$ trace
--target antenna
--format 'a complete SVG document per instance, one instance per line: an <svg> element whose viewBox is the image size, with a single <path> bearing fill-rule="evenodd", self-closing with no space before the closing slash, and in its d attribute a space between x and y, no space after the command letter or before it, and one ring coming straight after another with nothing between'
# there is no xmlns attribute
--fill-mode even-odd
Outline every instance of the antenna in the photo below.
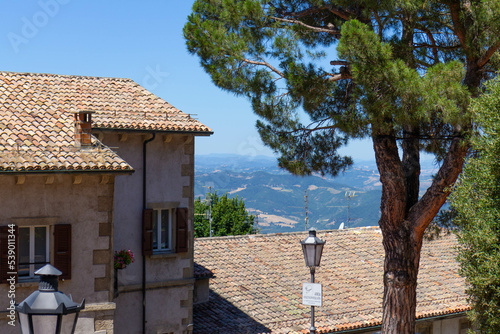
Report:
<svg viewBox="0 0 500 334"><path fill-rule="evenodd" d="M356 195L355 196L355 191L349 191L345 193L345 197L347 201L347 209L348 207L347 214L347 228L350 228L350 202Z"/></svg>
<svg viewBox="0 0 500 334"><path fill-rule="evenodd" d="M305 190L305 197L304 195L305 199L305 229L307 232L308 228L308 199L307 190Z"/></svg>
<svg viewBox="0 0 500 334"><path fill-rule="evenodd" d="M205 186L203 187L208 187L210 193L206 194L205 203L207 204L208 208L205 213L205 218L209 220L209 235L211 238L213 234L212 225L212 214L211 210L212 202L212 196L211 198L212 192L211 194L212 187L210 186Z"/></svg>

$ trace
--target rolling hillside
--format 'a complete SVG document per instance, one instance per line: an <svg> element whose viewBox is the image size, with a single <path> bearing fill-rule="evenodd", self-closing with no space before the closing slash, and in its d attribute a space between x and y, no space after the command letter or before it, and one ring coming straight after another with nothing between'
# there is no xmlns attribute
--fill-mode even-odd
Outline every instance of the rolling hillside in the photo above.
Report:
<svg viewBox="0 0 500 334"><path fill-rule="evenodd" d="M257 157L251 158L233 155L196 156L195 196L203 198L210 189L221 194L227 192L231 195L244 198L248 210L258 216L258 227L261 233L272 233L305 230L305 196L307 196L309 227L313 226L319 229L337 229L343 222L345 227L373 226L378 224L381 190L378 172L373 162L361 162L334 179L315 175L304 177L294 176L277 168L275 159L268 157ZM424 170L422 174L425 186L430 180L430 171ZM346 200L346 194L352 196Z"/></svg>

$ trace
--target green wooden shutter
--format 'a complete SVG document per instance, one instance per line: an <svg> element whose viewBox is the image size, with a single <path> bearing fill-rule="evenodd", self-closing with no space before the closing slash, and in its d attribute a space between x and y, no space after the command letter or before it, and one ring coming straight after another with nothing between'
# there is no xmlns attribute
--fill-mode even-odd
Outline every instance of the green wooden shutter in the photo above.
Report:
<svg viewBox="0 0 500 334"><path fill-rule="evenodd" d="M153 209L144 209L143 212L142 236L142 252L144 256L149 256L153 254Z"/></svg>
<svg viewBox="0 0 500 334"><path fill-rule="evenodd" d="M188 250L188 208L177 208L176 211L176 252L187 252Z"/></svg>
<svg viewBox="0 0 500 334"><path fill-rule="evenodd" d="M57 225L54 225L54 266L62 272L62 275L58 278L63 279L71 279L71 225L69 224L61 224Z"/></svg>

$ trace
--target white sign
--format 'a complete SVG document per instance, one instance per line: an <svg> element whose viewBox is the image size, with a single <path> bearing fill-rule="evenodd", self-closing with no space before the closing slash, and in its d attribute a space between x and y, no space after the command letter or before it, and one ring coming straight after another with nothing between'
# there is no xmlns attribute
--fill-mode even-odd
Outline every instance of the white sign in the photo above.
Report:
<svg viewBox="0 0 500 334"><path fill-rule="evenodd" d="M322 306L322 288L321 284L315 283L303 283L303 298L302 302L304 305L317 306Z"/></svg>

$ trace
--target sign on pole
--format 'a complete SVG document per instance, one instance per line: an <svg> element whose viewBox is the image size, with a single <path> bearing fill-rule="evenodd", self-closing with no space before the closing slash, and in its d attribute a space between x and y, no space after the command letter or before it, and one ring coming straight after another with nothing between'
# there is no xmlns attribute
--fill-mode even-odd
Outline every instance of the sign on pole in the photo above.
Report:
<svg viewBox="0 0 500 334"><path fill-rule="evenodd" d="M303 283L303 299L302 303L305 305L316 306L322 306L322 288L321 284L317 283Z"/></svg>

